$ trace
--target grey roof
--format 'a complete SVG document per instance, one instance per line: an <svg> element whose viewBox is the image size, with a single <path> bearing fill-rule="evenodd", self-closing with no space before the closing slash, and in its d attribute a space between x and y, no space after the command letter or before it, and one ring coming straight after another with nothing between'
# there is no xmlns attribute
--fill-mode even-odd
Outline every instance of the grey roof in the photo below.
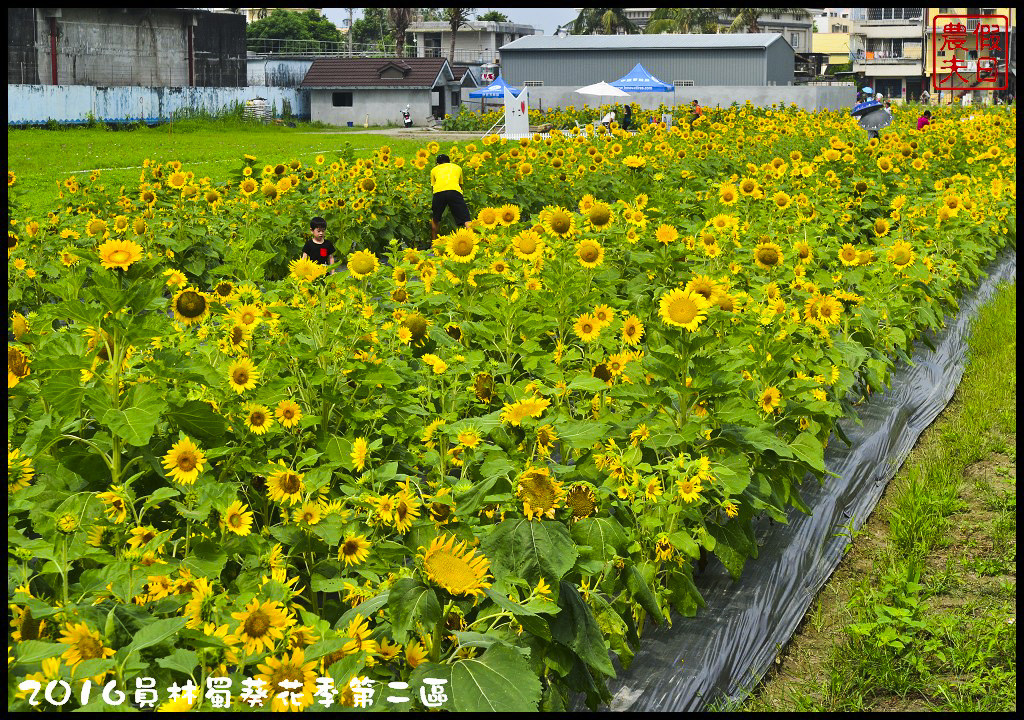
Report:
<svg viewBox="0 0 1024 720"><path fill-rule="evenodd" d="M785 41L782 35L777 33L666 34L645 35L570 35L565 37L547 36L525 36L502 46L499 51L540 50L640 50L663 49L762 49L777 41Z"/></svg>

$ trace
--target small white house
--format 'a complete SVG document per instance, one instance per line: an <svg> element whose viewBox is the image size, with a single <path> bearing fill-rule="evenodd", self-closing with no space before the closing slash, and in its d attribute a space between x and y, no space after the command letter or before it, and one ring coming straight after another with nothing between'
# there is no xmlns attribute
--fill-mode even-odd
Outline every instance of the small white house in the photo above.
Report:
<svg viewBox="0 0 1024 720"><path fill-rule="evenodd" d="M465 79L464 74L456 75L445 58L325 58L314 60L299 87L310 91L311 120L342 126L351 123L355 125L399 125L403 122L401 112L408 104L414 124L422 125L430 114L441 120L445 114L457 114Z"/></svg>

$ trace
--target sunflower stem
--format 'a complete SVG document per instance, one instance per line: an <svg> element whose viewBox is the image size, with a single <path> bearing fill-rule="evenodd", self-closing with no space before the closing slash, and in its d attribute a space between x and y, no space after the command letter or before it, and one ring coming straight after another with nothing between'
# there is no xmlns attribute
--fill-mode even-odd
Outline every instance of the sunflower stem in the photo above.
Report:
<svg viewBox="0 0 1024 720"><path fill-rule="evenodd" d="M431 661L437 663L440 659L440 652L442 635L446 622L447 617L451 609L454 605L454 600L450 600L446 605L434 629L430 654Z"/></svg>

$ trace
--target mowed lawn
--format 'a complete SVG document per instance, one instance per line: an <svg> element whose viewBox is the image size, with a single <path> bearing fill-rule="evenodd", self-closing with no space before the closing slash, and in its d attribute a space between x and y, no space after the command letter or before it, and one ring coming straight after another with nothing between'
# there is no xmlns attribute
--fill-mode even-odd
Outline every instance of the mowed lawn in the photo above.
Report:
<svg viewBox="0 0 1024 720"><path fill-rule="evenodd" d="M140 167L145 159L160 163L177 160L199 177L208 176L214 182L226 181L240 165L244 154L254 155L263 163L274 163L296 159L308 166L321 152L330 160L336 159L347 142L356 157L368 157L381 146L388 145L395 156L410 157L430 139L410 139L334 129L324 130L301 125L297 128L235 124L201 123L190 121L180 125L130 130L107 130L102 128L32 129L8 129L8 170L16 175L26 216L38 217L58 208L57 185L72 175L86 182L91 171L100 169L100 182L110 190L125 186L125 193L134 193L139 183Z"/></svg>

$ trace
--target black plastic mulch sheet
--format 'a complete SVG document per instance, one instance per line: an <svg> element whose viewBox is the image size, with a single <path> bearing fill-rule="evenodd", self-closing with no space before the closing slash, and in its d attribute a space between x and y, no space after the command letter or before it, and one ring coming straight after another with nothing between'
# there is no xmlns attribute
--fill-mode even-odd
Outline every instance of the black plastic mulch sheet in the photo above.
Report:
<svg viewBox="0 0 1024 720"><path fill-rule="evenodd" d="M858 409L863 427L844 419L842 427L851 442L850 447L833 436L825 452L826 469L840 477L827 477L823 487L809 475L801 488L801 496L813 512L807 516L791 508L788 526L766 519L755 525L760 557L748 560L739 581L734 581L716 559L694 580L707 604L694 618L674 617L672 627L647 625L631 667L609 683L612 711L680 711L705 709L709 704L741 699L754 688L795 631L814 598L840 563L852 527L857 530L873 511L889 480L893 478L919 437L950 401L964 373L969 327L980 306L991 297L997 284L1016 276L1016 252L1011 249L995 261L977 288L963 296L959 311L938 334L929 334L936 351L919 342L910 367L902 364L893 369L891 390L875 394Z"/></svg>

